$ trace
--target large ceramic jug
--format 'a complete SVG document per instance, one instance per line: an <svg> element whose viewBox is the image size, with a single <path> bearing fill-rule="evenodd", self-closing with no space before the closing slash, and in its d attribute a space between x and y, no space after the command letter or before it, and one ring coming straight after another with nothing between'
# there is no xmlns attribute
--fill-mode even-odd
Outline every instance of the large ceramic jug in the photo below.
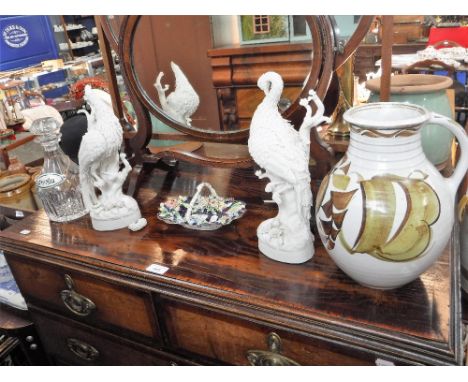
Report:
<svg viewBox="0 0 468 382"><path fill-rule="evenodd" d="M448 118L428 111L422 107L410 104L388 102L368 104L350 109L344 115L344 119L351 125L350 142L347 152L324 179L318 192L316 206L316 221L322 242L335 263L354 280L366 286L382 289L389 289L401 286L415 279L429 267L442 253L449 239L454 221L454 207L456 191L468 168L468 138L462 127ZM427 123L437 124L450 130L458 139L461 149L461 156L453 175L444 179L423 153L421 142L421 129Z"/></svg>
<svg viewBox="0 0 468 382"><path fill-rule="evenodd" d="M422 106L433 112L452 118L452 111L446 90L453 84L453 80L449 77L445 76L418 74L405 74L403 75L396 75L391 77L390 94L390 101L401 102L405 102ZM451 145L453 138L451 132L435 124L428 123L421 131L423 150L426 156L434 165L442 167L450 157ZM366 82L366 87L372 92L368 102L378 102L380 90L380 78L374 78Z"/></svg>

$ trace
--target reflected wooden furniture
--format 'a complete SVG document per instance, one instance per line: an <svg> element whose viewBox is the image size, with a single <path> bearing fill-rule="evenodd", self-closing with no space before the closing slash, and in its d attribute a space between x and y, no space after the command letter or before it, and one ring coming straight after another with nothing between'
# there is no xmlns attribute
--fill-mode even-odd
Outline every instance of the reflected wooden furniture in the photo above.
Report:
<svg viewBox="0 0 468 382"><path fill-rule="evenodd" d="M277 209L262 201L270 196L263 192L266 181L257 179L251 169L209 168L180 163L177 172L172 175L157 169L143 180L138 199L149 225L138 233L125 230L110 232L93 231L88 217L69 223L50 223L44 213L35 213L0 234L0 244L27 303L40 337L52 362L56 364L109 365L132 364L145 365L226 364L243 365L263 363L317 365L371 365L388 362L407 365L432 364L462 364L461 326L458 243L450 242L440 259L417 280L397 290L383 291L361 287L342 273L327 254L317 238L314 259L302 265L291 265L273 261L258 253L255 231L259 222L276 214ZM156 218L158 206L166 197L192 193L200 181L209 181L220 195L233 196L248 203L245 217L217 231L195 231L163 223ZM167 267L166 272L152 273L145 269L152 264ZM31 231L26 235L19 234L24 228ZM311 185L316 193L318 184Z"/></svg>
<svg viewBox="0 0 468 382"><path fill-rule="evenodd" d="M282 43L280 44L270 44L258 46L237 46L212 49L208 50L212 72L212 83L218 94L218 100L220 120L220 125L224 130L241 129L249 128L252 115L258 105L264 98L264 93L257 87L257 81L260 76L267 71L274 71L280 74L284 81L283 99L290 105L298 98L302 91L303 86L311 69L312 43Z"/></svg>

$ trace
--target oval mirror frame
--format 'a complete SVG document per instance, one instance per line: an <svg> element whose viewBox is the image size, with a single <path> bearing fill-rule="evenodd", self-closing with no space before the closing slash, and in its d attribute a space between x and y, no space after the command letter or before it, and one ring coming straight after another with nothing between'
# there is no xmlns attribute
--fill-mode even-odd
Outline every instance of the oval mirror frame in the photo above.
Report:
<svg viewBox="0 0 468 382"><path fill-rule="evenodd" d="M101 26L106 37L111 47L115 53L118 53L118 49L120 32L121 23L120 21L116 29L109 18L109 16L98 16ZM117 16L116 17L122 18L125 16Z"/></svg>
<svg viewBox="0 0 468 382"><path fill-rule="evenodd" d="M335 60L334 71L341 67L356 50L368 32L373 20L375 16L371 15L363 15L359 21L355 31L347 42L343 47L339 45L338 37L335 34L335 44L337 52Z"/></svg>
<svg viewBox="0 0 468 382"><path fill-rule="evenodd" d="M149 97L139 81L133 61L133 42L138 23L142 16L123 16L121 24L118 45L118 53L121 59L121 63L124 67L124 71L127 75L123 77L126 85L150 113L167 125L185 134L204 140L214 142L237 143L246 142L249 135L249 129L221 132L198 129L194 127L187 127L179 124L166 115L158 105ZM335 60L334 35L332 24L328 16L305 16L311 32L314 55L311 59L311 71L308 79L300 95L282 115L294 124L300 123L305 112L304 108L299 105L300 98L307 97L310 89L314 89L322 100L325 95L330 84L333 73Z"/></svg>

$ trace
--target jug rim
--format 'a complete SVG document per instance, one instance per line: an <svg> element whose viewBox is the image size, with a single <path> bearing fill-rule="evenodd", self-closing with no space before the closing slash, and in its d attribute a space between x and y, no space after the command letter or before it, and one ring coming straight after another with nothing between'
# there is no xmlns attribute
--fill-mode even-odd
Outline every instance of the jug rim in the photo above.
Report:
<svg viewBox="0 0 468 382"><path fill-rule="evenodd" d="M421 106L402 102L377 102L356 106L346 111L343 116L344 120L350 124L357 127L362 127L368 129L381 129L396 130L406 128L412 128L421 126L431 118L431 114L428 110ZM394 111L391 116L388 114Z"/></svg>

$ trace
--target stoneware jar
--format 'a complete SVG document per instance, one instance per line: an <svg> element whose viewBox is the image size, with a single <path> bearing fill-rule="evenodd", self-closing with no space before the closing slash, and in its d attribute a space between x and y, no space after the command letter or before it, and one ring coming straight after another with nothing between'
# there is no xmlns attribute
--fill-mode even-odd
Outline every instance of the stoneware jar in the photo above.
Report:
<svg viewBox="0 0 468 382"><path fill-rule="evenodd" d="M33 211L37 210L31 191L31 177L27 174L15 174L6 176L0 179L0 205L6 206L12 208L22 210Z"/></svg>
<svg viewBox="0 0 468 382"><path fill-rule="evenodd" d="M351 126L350 143L347 153L324 179L318 192L316 206L316 221L322 242L335 263L352 278L363 285L380 289L392 289L411 282L432 265L442 253L450 237L454 220L454 207L456 191L468 167L468 139L462 127L446 117L432 113L420 106L403 103L386 102L369 104L349 109L343 117ZM421 142L421 130L426 123L437 124L453 133L458 140L461 148L461 156L453 175L444 179L423 153Z"/></svg>
<svg viewBox="0 0 468 382"><path fill-rule="evenodd" d="M433 112L452 118L452 111L446 90L452 85L453 81L450 77L445 76L418 74L405 74L391 76L390 101L401 102L405 102L422 106ZM450 131L442 127L432 123L427 123L421 131L423 151L428 159L436 166L443 166L449 158L453 136ZM380 77L366 81L366 87L372 92L368 102L378 102L380 90Z"/></svg>

